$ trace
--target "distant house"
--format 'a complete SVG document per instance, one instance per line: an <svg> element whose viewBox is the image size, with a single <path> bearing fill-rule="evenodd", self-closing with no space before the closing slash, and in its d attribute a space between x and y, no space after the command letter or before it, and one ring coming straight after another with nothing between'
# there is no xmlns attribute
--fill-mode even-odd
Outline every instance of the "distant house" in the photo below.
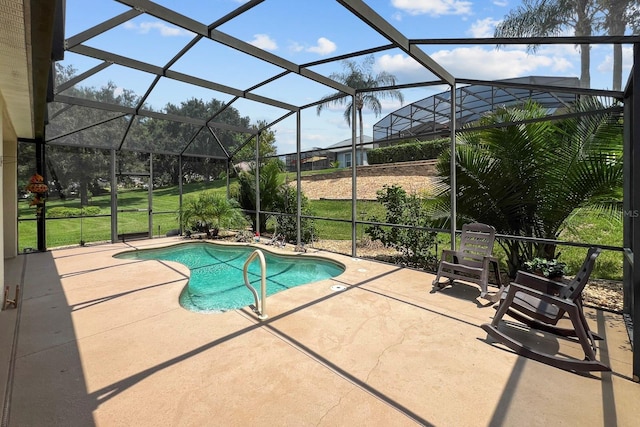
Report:
<svg viewBox="0 0 640 427"><path fill-rule="evenodd" d="M338 161L340 168L351 167L354 163L352 157L351 139L345 139L326 148L320 148L316 147L311 150L300 153L301 160L300 171L317 170L330 168L332 163ZM368 165L367 156L367 150L378 147L378 143L373 144L373 138L364 134L363 139L364 147L360 146L359 136L356 141L356 165ZM297 169L296 161L297 157L295 154L287 154L285 160L287 171L295 172Z"/></svg>
<svg viewBox="0 0 640 427"><path fill-rule="evenodd" d="M327 151L334 153L336 161L339 161L339 168L352 167L354 163L357 165L368 165L367 155L367 151L378 146L378 144L372 144L373 140L372 136L363 135L363 140L364 146L360 146L360 137L357 137L356 142L356 160L352 159L353 152L352 151L352 140L348 139L341 141L326 148Z"/></svg>

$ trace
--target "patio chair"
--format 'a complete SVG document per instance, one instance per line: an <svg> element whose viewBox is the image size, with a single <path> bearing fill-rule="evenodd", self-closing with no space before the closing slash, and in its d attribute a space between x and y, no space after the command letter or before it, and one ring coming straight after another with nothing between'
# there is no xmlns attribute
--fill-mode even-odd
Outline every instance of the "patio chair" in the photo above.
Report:
<svg viewBox="0 0 640 427"><path fill-rule="evenodd" d="M443 250L436 277L433 283L434 290L453 284L455 280L460 280L474 283L479 285L481 290L481 297L492 302L497 302L504 288L501 281L498 260L492 254L495 238L495 229L489 225L479 223L463 224L459 251ZM492 266L494 271L496 284L498 291L490 295L488 290L490 270ZM450 280L440 283L441 276Z"/></svg>
<svg viewBox="0 0 640 427"><path fill-rule="evenodd" d="M583 312L582 293L592 271L597 257L601 253L601 248L590 248L581 269L571 281L565 284L522 271L518 272L514 281L507 288L492 322L481 326L492 338L523 356L563 369L573 371L610 371L610 368L595 359L596 348L595 341L603 339L591 332ZM539 351L525 345L498 329L499 324L505 313L533 329L548 332L580 343L585 355L585 360L571 359ZM557 327L559 321L568 317L571 322L572 328Z"/></svg>

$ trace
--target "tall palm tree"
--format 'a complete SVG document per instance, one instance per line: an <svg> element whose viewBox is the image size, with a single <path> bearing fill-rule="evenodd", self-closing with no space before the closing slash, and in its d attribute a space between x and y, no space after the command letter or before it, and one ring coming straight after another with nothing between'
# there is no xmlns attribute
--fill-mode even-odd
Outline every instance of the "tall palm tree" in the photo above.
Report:
<svg viewBox="0 0 640 427"><path fill-rule="evenodd" d="M496 28L494 33L494 37L534 37L559 35L562 31L572 27L575 31L575 36L591 36L595 30L604 30L609 35L623 35L628 24L634 28L639 25L640 20L638 14L638 0L524 0L521 6L511 11ZM581 56L581 74L580 81L582 87L590 88L590 47L587 43L579 45ZM613 90L620 90L622 78L622 46L618 44L613 44ZM527 49L531 52L536 51L537 45L529 45Z"/></svg>
<svg viewBox="0 0 640 427"><path fill-rule="evenodd" d="M259 172L260 211L273 211L280 202L281 193L280 190L281 186L286 185L281 175L283 168L282 162L277 159L272 159L260 165ZM244 171L238 174L238 182L239 186L235 196L242 208L247 211L255 211L257 207L256 196L256 168L252 167L249 171ZM258 222L254 214L250 215L251 220L254 231L259 230L263 232L266 228L268 214L260 213Z"/></svg>
<svg viewBox="0 0 640 427"><path fill-rule="evenodd" d="M456 152L457 211L460 223L476 221L493 225L499 233L556 240L568 217L577 209L595 206L609 212L616 212L623 174L622 153L622 127L618 118L603 112L597 101L586 99L574 107L576 112L592 111L588 114L555 122L537 120L546 117L547 111L539 104L529 103L522 107L504 107L486 116L476 123L482 130L461 132ZM538 256L550 259L555 256L555 245L534 245L512 240L498 240L508 256L509 273L513 276L524 260ZM441 225L450 220L450 150L439 158L437 170L444 183L435 200L435 218L440 218Z"/></svg>
<svg viewBox="0 0 640 427"><path fill-rule="evenodd" d="M598 23L600 7L597 0L523 0L522 5L511 11L500 24L495 27L494 37L533 37L558 36L566 29L572 27L575 31L575 36L590 36ZM586 88L590 87L590 46L586 44L579 44L581 59L581 74L580 78L581 86ZM537 49L538 45L533 44L528 46L528 51L533 52Z"/></svg>
<svg viewBox="0 0 640 427"><path fill-rule="evenodd" d="M639 10L638 0L599 0L602 6L605 16L602 26L609 35L624 35L628 23L634 26L634 18L633 13ZM613 44L613 79L612 90L621 90L622 84L622 44Z"/></svg>
<svg viewBox="0 0 640 427"><path fill-rule="evenodd" d="M317 106L317 115L321 113L324 108L333 105L347 105L343 116L350 127L353 108L357 110L359 125L359 135L361 148L360 157L360 164L363 164L363 150L364 144L362 111L364 107L371 109L377 117L382 111L381 98L398 99L402 105L404 100L402 94L399 90L393 89L370 92L366 92L367 89L372 89L396 85L396 76L383 71L375 75L372 70L375 59L373 55L368 55L361 64L350 60L343 60L344 71L340 73L333 73L328 77L359 91L355 97L355 106L352 97L348 97L340 92L327 95L322 98L322 103Z"/></svg>

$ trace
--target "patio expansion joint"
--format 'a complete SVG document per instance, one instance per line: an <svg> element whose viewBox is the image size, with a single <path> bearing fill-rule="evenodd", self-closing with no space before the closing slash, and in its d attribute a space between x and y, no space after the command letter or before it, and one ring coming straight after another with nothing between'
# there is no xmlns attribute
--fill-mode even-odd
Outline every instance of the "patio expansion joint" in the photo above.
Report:
<svg viewBox="0 0 640 427"><path fill-rule="evenodd" d="M397 406L388 402L384 395L368 383L370 377L380 364L382 356L391 349L400 345L406 340L406 331L420 326L419 322L412 323L403 328L403 332L399 338L394 342L388 345L381 351L376 359L376 363L370 368L364 379L361 379L343 369L329 360L318 354L312 349L281 332L267 320L261 325L260 329L264 329L268 333L272 335L306 357L317 363L326 369L334 375L352 385L358 390L367 394L393 409L404 416L417 422L422 425L425 421L408 409L401 406ZM241 316L252 321L257 325L263 323L244 311L237 310L236 312ZM353 392L353 389L347 391L340 396L337 401L332 407L327 409L326 414L327 416L332 408L338 407L341 401L348 395ZM372 318L369 318L362 323L366 323L374 318L381 317L377 315Z"/></svg>

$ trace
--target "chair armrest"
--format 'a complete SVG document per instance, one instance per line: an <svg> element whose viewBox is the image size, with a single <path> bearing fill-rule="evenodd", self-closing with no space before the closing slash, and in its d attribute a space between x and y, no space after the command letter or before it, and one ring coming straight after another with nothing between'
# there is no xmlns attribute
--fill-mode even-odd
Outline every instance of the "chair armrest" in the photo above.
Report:
<svg viewBox="0 0 640 427"><path fill-rule="evenodd" d="M457 260L460 256L460 252L455 250L447 249L442 250L442 255L441 259L443 260L448 258L445 257L449 257L457 262Z"/></svg>
<svg viewBox="0 0 640 427"><path fill-rule="evenodd" d="M520 284L530 288L535 289L546 294L556 295L564 288L563 284L553 280L520 270L517 273L516 277L512 283Z"/></svg>

